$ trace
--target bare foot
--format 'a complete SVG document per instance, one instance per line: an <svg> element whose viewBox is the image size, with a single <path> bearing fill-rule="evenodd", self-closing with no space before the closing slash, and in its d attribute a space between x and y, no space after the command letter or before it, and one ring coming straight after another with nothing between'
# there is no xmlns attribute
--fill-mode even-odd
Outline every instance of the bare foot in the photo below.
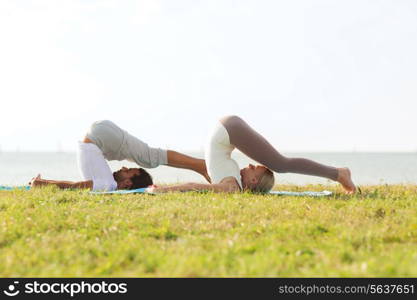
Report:
<svg viewBox="0 0 417 300"><path fill-rule="evenodd" d="M356 193L356 188L351 178L351 173L349 169L350 168L338 168L338 178L337 180L343 187L347 192L349 194L353 194L355 191Z"/></svg>

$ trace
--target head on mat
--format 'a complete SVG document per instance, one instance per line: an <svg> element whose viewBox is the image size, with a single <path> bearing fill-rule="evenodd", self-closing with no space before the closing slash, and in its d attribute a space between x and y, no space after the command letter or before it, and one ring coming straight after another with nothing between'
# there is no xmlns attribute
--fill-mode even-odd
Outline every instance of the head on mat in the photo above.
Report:
<svg viewBox="0 0 417 300"><path fill-rule="evenodd" d="M112 174L114 178L117 183L117 189L135 189L147 187L153 184L153 181L151 176L147 171L142 168L129 168L123 167L117 171Z"/></svg>
<svg viewBox="0 0 417 300"><path fill-rule="evenodd" d="M242 179L243 188L251 190L253 192L265 193L270 191L274 185L275 182L273 172L269 169L264 166L260 165L255 166L249 163L248 167L244 168L240 170L240 174Z"/></svg>

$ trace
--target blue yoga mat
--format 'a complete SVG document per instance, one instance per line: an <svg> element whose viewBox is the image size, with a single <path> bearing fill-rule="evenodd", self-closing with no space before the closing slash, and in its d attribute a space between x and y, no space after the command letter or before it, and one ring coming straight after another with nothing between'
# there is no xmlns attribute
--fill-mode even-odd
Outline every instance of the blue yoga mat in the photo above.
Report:
<svg viewBox="0 0 417 300"><path fill-rule="evenodd" d="M301 192L283 191L272 191L268 194L278 195L295 196L306 196L317 197L328 196L332 195L332 192L330 191L324 190L326 191L315 192L317 191L307 191Z"/></svg>
<svg viewBox="0 0 417 300"><path fill-rule="evenodd" d="M0 186L0 191L8 191L18 189L25 190L29 190L30 188L30 186Z"/></svg>
<svg viewBox="0 0 417 300"><path fill-rule="evenodd" d="M102 191L104 192L96 191L92 191L89 193L98 195L105 194L130 194L141 193L152 194L154 193L150 193L146 192L146 188L140 188L138 189L129 190L125 190L107 191Z"/></svg>
<svg viewBox="0 0 417 300"><path fill-rule="evenodd" d="M318 191L320 192L312 191L297 192L289 191L272 191L268 194L274 195L295 196L304 196L319 197L328 196L332 195L332 192L326 190L324 191ZM92 194L98 195L109 194L133 194L140 193L153 194L154 196L154 193L148 193L145 188L139 188L141 189L126 190L106 191L102 192L96 191L89 192ZM0 191L9 191L17 189L24 190L29 190L31 186L0 186Z"/></svg>
<svg viewBox="0 0 417 300"><path fill-rule="evenodd" d="M318 192L314 191L295 192L289 191L272 191L268 194L275 195L296 196L304 196L319 197L328 196L332 194L332 192L328 191L323 191ZM108 191L106 192L89 192L92 194L133 194L138 193L155 194L153 193L147 193L145 188L139 188L141 189L127 190Z"/></svg>
<svg viewBox="0 0 417 300"><path fill-rule="evenodd" d="M92 191L89 193L94 194L127 194L142 193L146 193L145 190L145 188L139 188L141 189L126 190L106 191L101 191L103 192L97 191ZM4 191L21 190L30 190L31 187L29 186L1 186L0 184L0 191Z"/></svg>

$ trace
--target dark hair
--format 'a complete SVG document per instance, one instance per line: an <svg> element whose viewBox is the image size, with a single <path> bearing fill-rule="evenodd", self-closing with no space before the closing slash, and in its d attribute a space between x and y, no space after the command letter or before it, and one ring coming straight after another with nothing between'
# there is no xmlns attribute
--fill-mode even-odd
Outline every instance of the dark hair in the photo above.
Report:
<svg viewBox="0 0 417 300"><path fill-rule="evenodd" d="M129 189L137 189L147 187L153 184L153 180L151 176L147 171L142 168L139 168L140 172L140 174L138 175L136 175L131 178L132 184L131 188Z"/></svg>

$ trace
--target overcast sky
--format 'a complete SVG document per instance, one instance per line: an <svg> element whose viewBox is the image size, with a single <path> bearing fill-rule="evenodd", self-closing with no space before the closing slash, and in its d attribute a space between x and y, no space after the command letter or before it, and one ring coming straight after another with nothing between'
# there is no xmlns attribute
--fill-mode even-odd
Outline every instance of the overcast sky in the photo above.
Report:
<svg viewBox="0 0 417 300"><path fill-rule="evenodd" d="M2 0L0 4L0 149L4 151L54 151L58 150L74 151L79 140L93 120L110 119L151 145L181 150L199 150L203 146L207 133L216 119L227 114L239 114L282 151L417 151L417 1L351 1L329 1L197 0L72 1L38 0L34 1Z"/></svg>

